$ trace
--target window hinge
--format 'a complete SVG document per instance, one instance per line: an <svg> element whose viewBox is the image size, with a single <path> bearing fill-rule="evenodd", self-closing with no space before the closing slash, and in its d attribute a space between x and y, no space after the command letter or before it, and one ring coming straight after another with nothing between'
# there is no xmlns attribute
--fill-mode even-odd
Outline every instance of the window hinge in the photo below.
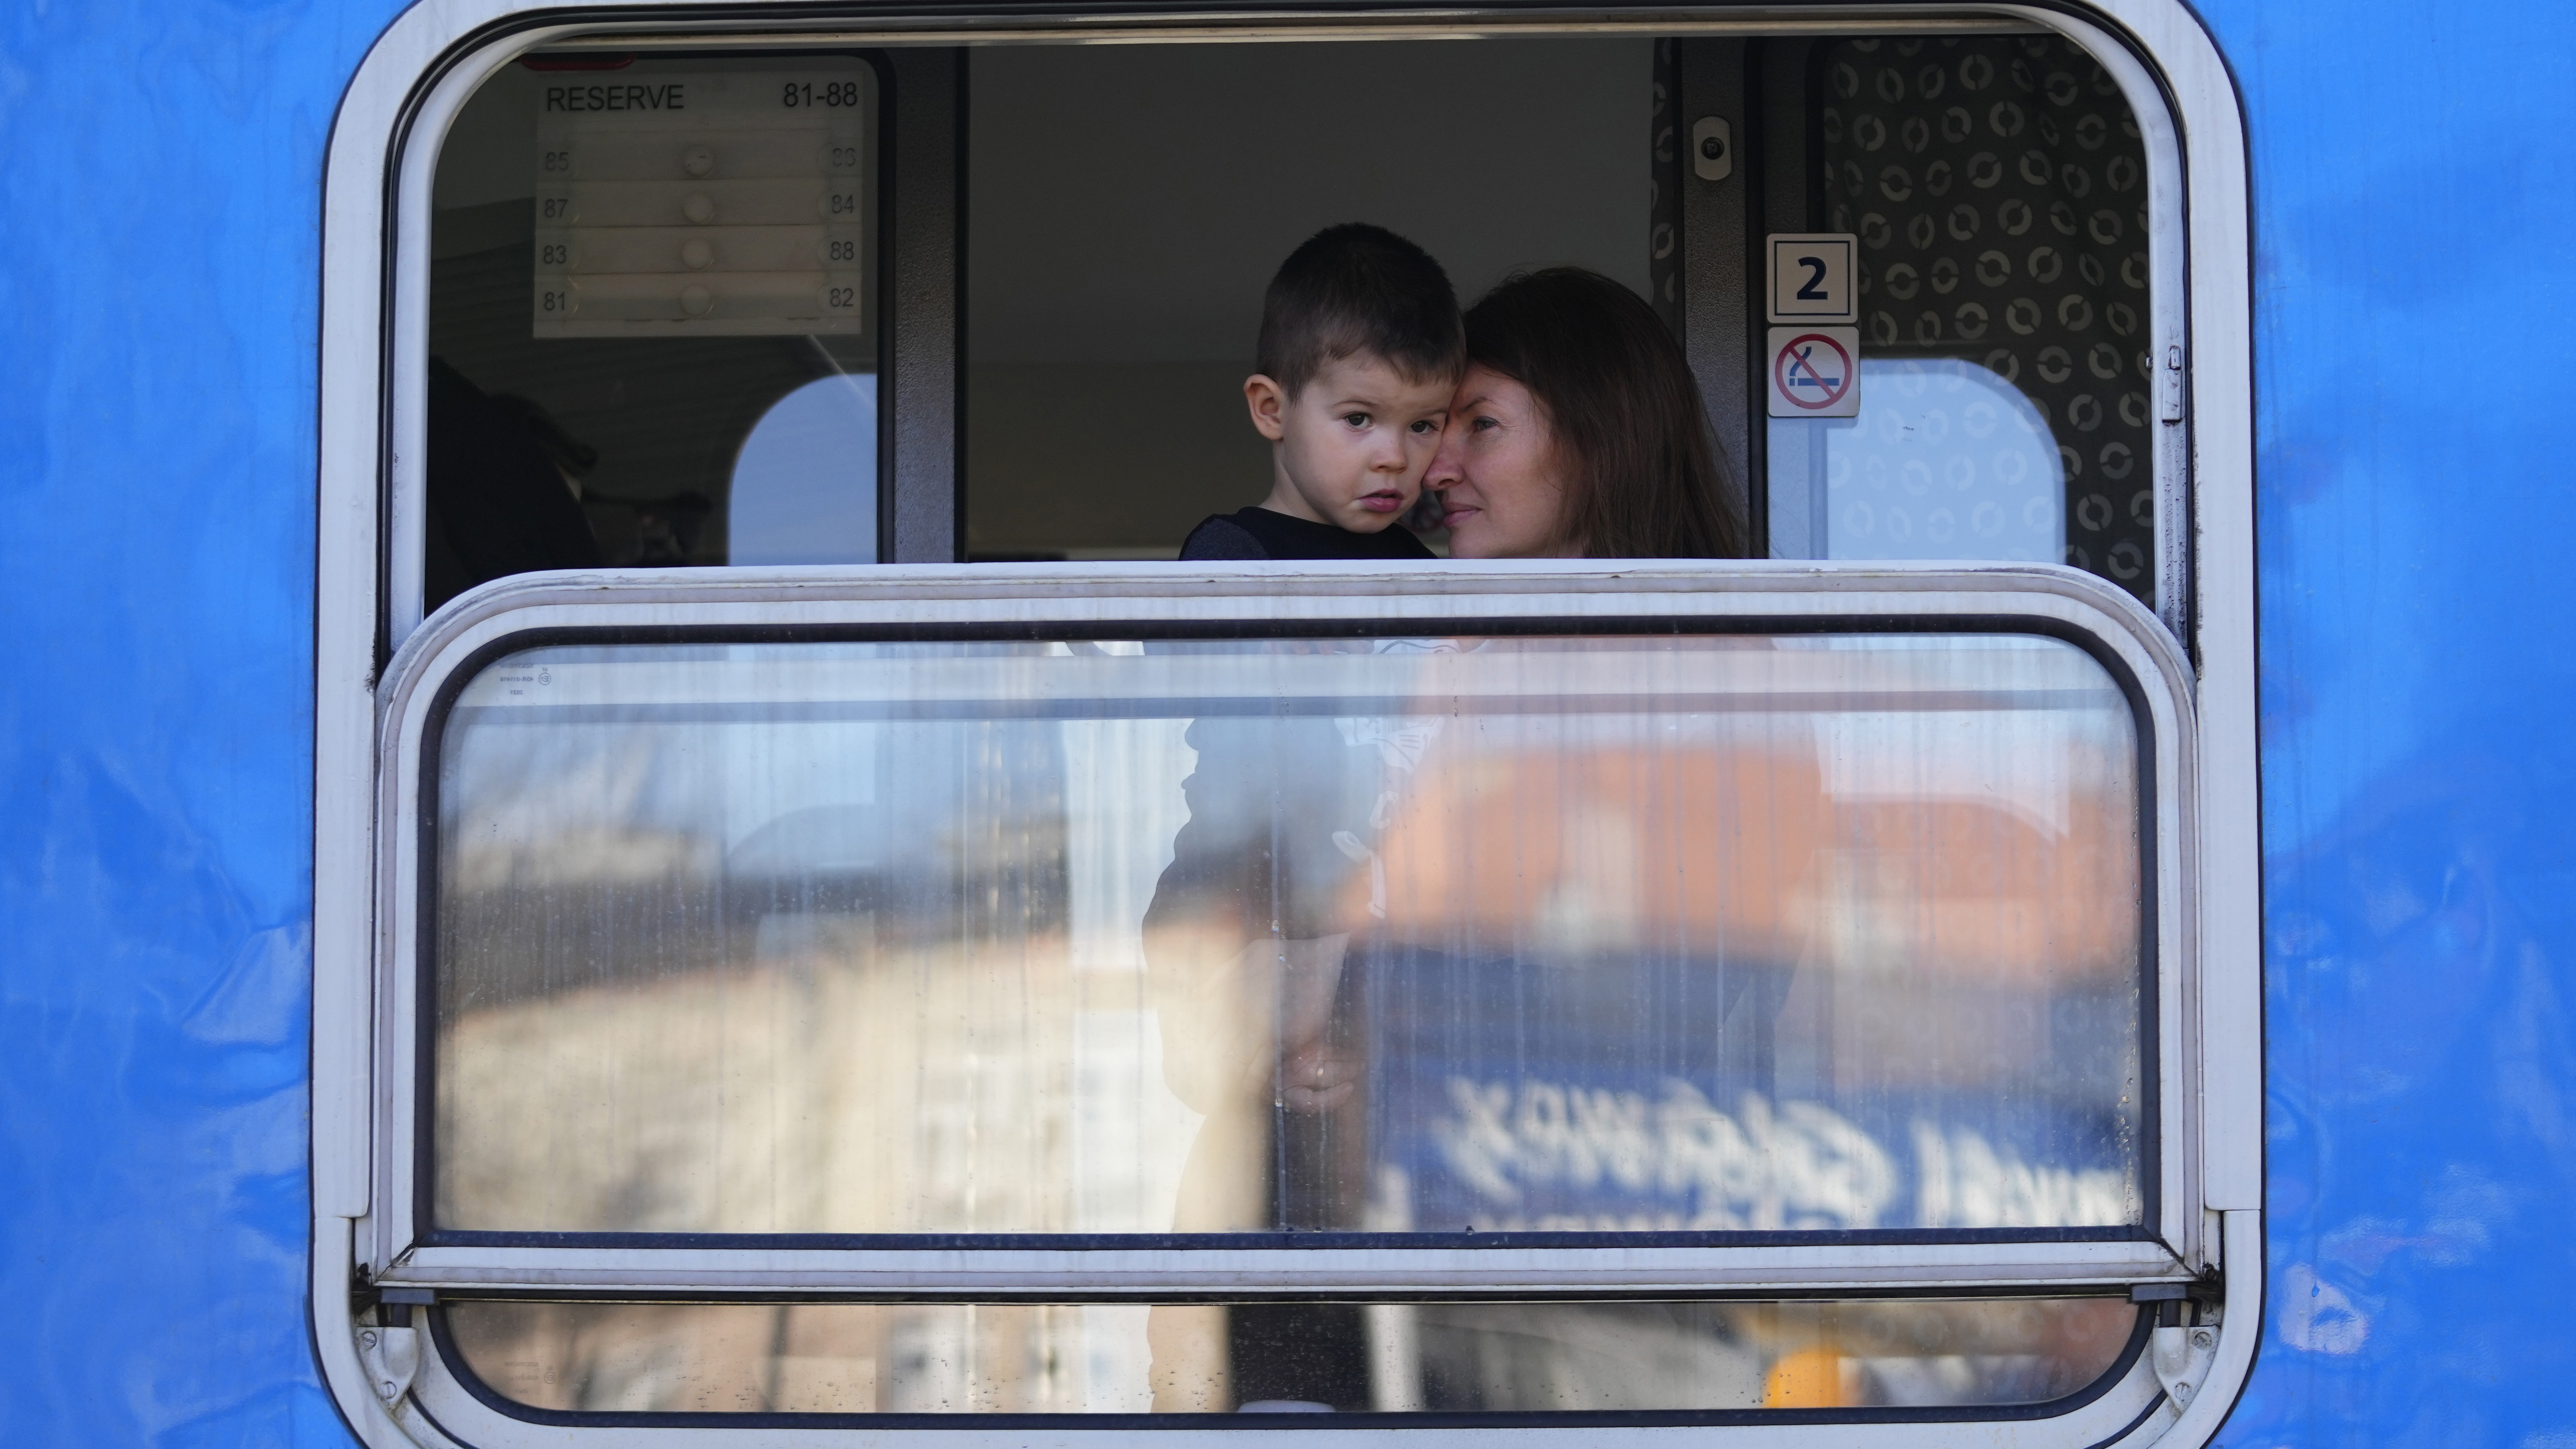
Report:
<svg viewBox="0 0 2576 1449"><path fill-rule="evenodd" d="M420 1362L418 1331L411 1323L412 1307L434 1302L434 1293L421 1289L385 1289L379 1299L381 1323L357 1327L355 1335L359 1355L378 1397L390 1407L407 1394Z"/></svg>
<svg viewBox="0 0 2576 1449"><path fill-rule="evenodd" d="M2150 1355L2153 1369L2165 1389L2167 1400L2177 1415L2187 1409L2213 1361L2218 1329L2208 1325L2155 1327Z"/></svg>
<svg viewBox="0 0 2576 1449"><path fill-rule="evenodd" d="M2183 348L2178 344L2168 346L2158 378L2160 417L2167 424L2179 423L2183 419L2185 388Z"/></svg>
<svg viewBox="0 0 2576 1449"><path fill-rule="evenodd" d="M381 1400L389 1405L399 1401L408 1390L419 1361L417 1330L409 1326L361 1326L356 1333L359 1355L368 1372L371 1383Z"/></svg>

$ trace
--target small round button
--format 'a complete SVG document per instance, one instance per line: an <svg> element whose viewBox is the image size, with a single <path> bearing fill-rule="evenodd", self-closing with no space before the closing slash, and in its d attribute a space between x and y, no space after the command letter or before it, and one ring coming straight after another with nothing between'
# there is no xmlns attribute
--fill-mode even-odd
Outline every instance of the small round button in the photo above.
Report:
<svg viewBox="0 0 2576 1449"><path fill-rule="evenodd" d="M693 178L701 178L710 174L715 167L715 157L711 148L704 145L693 145L682 151L681 166L686 175Z"/></svg>
<svg viewBox="0 0 2576 1449"><path fill-rule="evenodd" d="M712 308L714 298L712 292L703 285L691 284L680 290L679 299L683 312L692 317L704 317Z"/></svg>
<svg viewBox="0 0 2576 1449"><path fill-rule="evenodd" d="M682 203L682 213L691 223L704 224L713 220L716 214L716 208L712 199L704 193L691 193Z"/></svg>
<svg viewBox="0 0 2576 1449"><path fill-rule="evenodd" d="M1713 135L1702 138L1699 149L1703 158L1712 161L1722 160L1726 153L1726 144L1720 137Z"/></svg>
<svg viewBox="0 0 2576 1449"><path fill-rule="evenodd" d="M687 267L694 270L707 268L714 259L712 248L705 240L693 238L683 243L680 249L680 258Z"/></svg>

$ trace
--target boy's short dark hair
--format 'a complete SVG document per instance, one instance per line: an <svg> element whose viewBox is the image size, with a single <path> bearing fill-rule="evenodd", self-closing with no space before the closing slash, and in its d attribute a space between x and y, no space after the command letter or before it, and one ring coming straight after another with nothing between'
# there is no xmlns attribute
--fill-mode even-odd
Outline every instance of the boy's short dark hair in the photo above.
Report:
<svg viewBox="0 0 2576 1449"><path fill-rule="evenodd" d="M1454 290L1441 265L1419 246L1379 226L1351 222L1327 228L1304 241L1282 264L1266 290L1255 368L1275 381L1292 398L1329 363L1365 353L1382 358L1412 380L1459 376L1465 367L1464 330Z"/></svg>

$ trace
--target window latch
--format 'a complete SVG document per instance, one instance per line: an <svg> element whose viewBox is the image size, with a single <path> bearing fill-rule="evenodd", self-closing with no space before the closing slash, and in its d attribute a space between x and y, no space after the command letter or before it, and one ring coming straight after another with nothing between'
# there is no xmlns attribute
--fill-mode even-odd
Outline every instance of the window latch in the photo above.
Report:
<svg viewBox="0 0 2576 1449"><path fill-rule="evenodd" d="M2184 410L2184 379L2183 350L2179 344L2168 346L2158 378L2161 420L2168 424L2181 422Z"/></svg>
<svg viewBox="0 0 2576 1449"><path fill-rule="evenodd" d="M424 1289L386 1289L379 1300L384 1323L358 1326L355 1334L359 1356L380 1399L390 1407L408 1392L419 1365L418 1331L411 1323L412 1307L434 1302L434 1293Z"/></svg>
<svg viewBox="0 0 2576 1449"><path fill-rule="evenodd" d="M1694 124L1690 140L1690 158L1694 173L1701 180L1714 182L1726 179L1732 172L1731 124L1723 117L1703 117Z"/></svg>

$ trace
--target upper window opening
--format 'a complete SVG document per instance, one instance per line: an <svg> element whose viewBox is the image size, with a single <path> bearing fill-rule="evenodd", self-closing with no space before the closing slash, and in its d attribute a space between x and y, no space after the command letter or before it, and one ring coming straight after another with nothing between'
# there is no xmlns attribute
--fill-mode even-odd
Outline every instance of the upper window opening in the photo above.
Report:
<svg viewBox="0 0 2576 1449"><path fill-rule="evenodd" d="M1728 472L1771 519L1755 550L1796 557L2058 561L2097 573L2154 603L2160 445L2145 142L2117 83L2092 57L2063 37L2022 34L1770 41L1533 40L1359 45L996 49L974 53L964 479L969 550L988 558L1171 557L1193 522L1258 500L1269 485L1269 450L1248 424L1242 397L1264 281L1297 241L1335 220L1373 220L1418 241L1445 265L1465 304L1516 270L1572 265L1603 273L1651 299L1687 344ZM1853 233L1858 417L1776 419L1761 427L1762 289L1740 265L1757 233ZM1277 131L1286 107L1313 142L1259 167L1238 165L1238 137ZM1674 143L1705 120L1726 121L1725 164L1701 166ZM1428 502L1405 521L1440 547L1439 507ZM1395 95L1392 105L1313 107L1313 96Z"/></svg>
<svg viewBox="0 0 2576 1449"><path fill-rule="evenodd" d="M1385 226L1429 250L1467 302L1515 270L1571 264L1602 272L1641 294L1648 288L1648 145L1654 105L1650 39L1638 38L984 49L971 54L965 486L968 548L979 557L1172 558L1200 520L1260 502L1272 485L1270 449L1250 426L1244 397L1266 283L1295 246L1327 225L1357 221ZM1438 548L1438 510L1427 507L1408 520Z"/></svg>
<svg viewBox="0 0 2576 1449"><path fill-rule="evenodd" d="M509 572L578 566L865 562L888 556L877 474L894 436L910 439L911 515L958 519L954 556L984 559L1172 558L1199 520L1260 502L1272 485L1272 445L1255 432L1243 394L1266 281L1296 244L1334 222L1371 221L1423 245L1469 304L1515 272L1579 266L1646 297L1685 346L1728 488L1759 523L1753 552L1795 557L2055 561L2097 573L2155 604L2160 514L2180 466L2151 260L2147 142L2117 82L2089 53L2059 35L2007 34L1773 40L1540 38L1372 43L985 47L960 53L962 151L928 153L894 178L878 65L857 55L538 54L498 71L465 106L443 146L433 196L423 604ZM1852 236L1854 417L1767 417L1766 276L1745 275L1762 233ZM963 260L953 307L931 298L911 322L925 376L879 386L892 341L877 278L896 182L966 203L918 244ZM1436 486L1402 520L1445 552ZM1297 136L1247 165L1247 137Z"/></svg>
<svg viewBox="0 0 2576 1449"><path fill-rule="evenodd" d="M433 191L425 607L478 582L531 568L875 560L878 80L867 60L836 55L768 59L536 55L495 73L461 111L441 155Z"/></svg>

